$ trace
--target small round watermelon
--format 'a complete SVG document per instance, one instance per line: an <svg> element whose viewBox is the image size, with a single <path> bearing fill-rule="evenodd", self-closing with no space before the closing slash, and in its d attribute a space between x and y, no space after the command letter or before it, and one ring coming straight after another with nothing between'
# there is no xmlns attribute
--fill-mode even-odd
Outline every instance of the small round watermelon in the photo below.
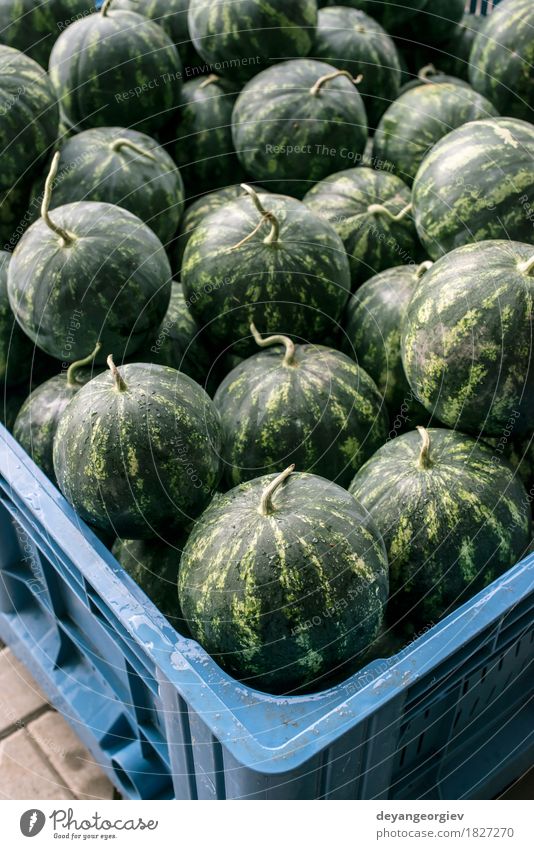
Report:
<svg viewBox="0 0 534 849"><path fill-rule="evenodd" d="M251 178L265 184L270 190L302 197L312 184L332 173L360 160L367 141L367 119L362 99L349 73L317 60L302 59L283 62L258 74L242 90L236 102L233 113L233 137L235 150L242 165Z"/></svg>
<svg viewBox="0 0 534 849"><path fill-rule="evenodd" d="M411 198L409 188L395 175L363 166L339 172L328 177L313 187L304 198L305 205L318 215L330 222L342 240L349 258L353 288L357 288L362 282L382 270L399 264L417 261L421 252L410 211Z"/></svg>
<svg viewBox="0 0 534 849"><path fill-rule="evenodd" d="M11 306L20 325L33 342L48 354L63 361L82 359L98 340L102 342L102 357L115 348L117 355L127 356L150 338L163 319L169 303L171 284L171 270L162 244L150 228L126 209L106 203L82 202L68 204L48 212L51 190L59 159L56 153L47 182L41 218L29 227L15 249L9 266L7 287Z"/></svg>
<svg viewBox="0 0 534 849"><path fill-rule="evenodd" d="M34 389L21 406L14 424L13 434L24 449L52 482L56 483L53 462L53 441L60 418L77 391L94 376L94 371L90 366L101 347L99 342L90 356L82 360L72 363L68 369L44 382Z"/></svg>
<svg viewBox="0 0 534 849"><path fill-rule="evenodd" d="M46 68L52 47L60 32L75 20L94 12L94 2L90 0L0 0L0 42L21 51Z"/></svg>
<svg viewBox="0 0 534 849"><path fill-rule="evenodd" d="M402 331L402 354L405 373L413 392L426 409L448 426L476 435L500 436L509 421L512 412L516 412L515 435L534 430L534 364L532 356L532 305L534 294L534 248L530 245L506 240L475 243L458 248L437 261L422 278L405 313Z"/></svg>
<svg viewBox="0 0 534 849"><path fill-rule="evenodd" d="M531 241L533 233L531 214L534 207L534 127L526 122L510 118L496 118L470 122L454 130L439 141L424 159L414 180L413 191L414 218L420 240L433 260L459 246L477 241L506 238L527 242Z"/></svg>
<svg viewBox="0 0 534 849"><path fill-rule="evenodd" d="M298 464L299 468L333 480L341 486L347 486L358 469L387 438L388 420L380 393L368 374L346 355L331 348L312 344L296 345L288 337L274 336L262 339L253 325L251 331L258 345L267 349L245 360L228 374L215 394L214 402L221 416L223 431L222 457L228 483L233 486L261 475L271 473L287 462Z"/></svg>
<svg viewBox="0 0 534 849"><path fill-rule="evenodd" d="M2 155L2 166L0 170L0 190L4 191L15 185L19 179L26 179L42 164L58 135L59 111L54 92L47 74L36 62L17 50L0 44L0 148Z"/></svg>
<svg viewBox="0 0 534 849"><path fill-rule="evenodd" d="M142 133L124 128L102 127L84 131L69 138L61 147L61 158L53 195L53 207L77 201L91 201L111 203L127 209L149 225L164 244L171 240L175 233L179 223L184 203L184 190L180 173L170 155L153 139ZM42 188L38 195L42 201Z"/></svg>
<svg viewBox="0 0 534 849"><path fill-rule="evenodd" d="M317 31L312 53L315 58L325 61L337 68L346 69L355 78L361 73L362 79L358 85L358 89L363 99L370 126L375 127L387 107L396 97L400 87L401 71L397 52L394 42L382 27L373 19L363 12L340 5L335 7L322 9L319 13Z"/></svg>
<svg viewBox="0 0 534 849"><path fill-rule="evenodd" d="M391 164L396 174L411 186L424 157L438 141L454 129L468 122L496 116L496 111L490 102L468 87L449 83L432 83L412 88L399 97L387 110L381 119L374 137L373 156Z"/></svg>
<svg viewBox="0 0 534 849"><path fill-rule="evenodd" d="M289 57L306 56L312 47L317 20L317 0L271 0L267 3L259 0L190 0L189 6L188 27L194 47L204 60L227 77L242 81L250 79L266 64Z"/></svg>
<svg viewBox="0 0 534 849"><path fill-rule="evenodd" d="M214 500L198 521L183 551L178 582L180 604L193 636L227 670L248 685L276 693L293 691L304 686L322 689L326 676L359 661L379 632L388 593L387 562L382 541L366 511L342 488L317 476L303 473L291 474L292 466L279 475L267 475L242 484Z"/></svg>
<svg viewBox="0 0 534 849"><path fill-rule="evenodd" d="M135 12L153 20L165 30L177 48L179 52L185 71L190 68L194 68L204 63L194 48L190 40L187 20L189 5L189 0L113 0L113 8L117 10L121 9Z"/></svg>
<svg viewBox="0 0 534 849"><path fill-rule="evenodd" d="M100 11L75 22L62 32L55 44L50 57L49 72L63 111L68 121L79 130L93 127L122 126L146 132L154 131L170 120L180 101L182 67L178 51L167 34L157 23L134 12L109 9L110 3L106 0Z"/></svg>
<svg viewBox="0 0 534 849"><path fill-rule="evenodd" d="M470 82L475 89L492 101L499 112L508 116L532 122L534 118L534 6L531 0L504 0L487 19L476 38L470 58L469 75Z"/></svg>
<svg viewBox="0 0 534 849"><path fill-rule="evenodd" d="M182 105L177 116L178 124L173 130L173 146L174 158L182 170L189 194L196 194L205 189L216 189L239 179L243 175L233 147L232 134L232 112L237 96L237 90L233 85L215 75L209 75L186 82L182 90Z"/></svg>
<svg viewBox="0 0 534 849"><path fill-rule="evenodd" d="M182 266L182 284L191 312L201 327L206 329L216 350L235 343L235 354L244 354L256 350L249 329L253 322L261 333L285 333L307 341L321 341L340 317L350 289L350 270L343 243L331 225L316 215L300 202L292 198L268 194L258 194L249 187L245 187L248 194L238 200L228 202L202 219L187 243Z"/></svg>
<svg viewBox="0 0 534 849"><path fill-rule="evenodd" d="M404 417L403 425L423 423L428 417L423 408L416 400L405 376L401 356L401 326L407 307L427 264L422 267L402 266L386 269L363 283L356 293L352 295L346 307L343 325L344 334L342 346L344 351L358 362L374 381L389 410L392 424L400 415Z"/></svg>
<svg viewBox="0 0 534 849"><path fill-rule="evenodd" d="M11 386L26 381L30 374L33 346L29 339L22 331L16 321L8 300L7 284L8 272L11 255L5 251L0 251L0 383Z"/></svg>
<svg viewBox="0 0 534 849"><path fill-rule="evenodd" d="M457 432L439 428L419 428L386 443L358 472L349 490L370 513L384 539L388 555L390 575L390 593L388 617L392 622L403 619L413 627L434 624L439 618L467 600L516 563L526 551L531 535L530 510L525 489L509 464L497 457L491 447Z"/></svg>
<svg viewBox="0 0 534 849"><path fill-rule="evenodd" d="M60 419L54 440L53 459L55 473L60 489L82 518L101 530L126 538L145 538L183 528L205 508L212 496L219 479L220 421L212 402L202 388L186 375L164 366L140 363L125 365L119 370L108 356L110 370L94 378L77 392Z"/></svg>

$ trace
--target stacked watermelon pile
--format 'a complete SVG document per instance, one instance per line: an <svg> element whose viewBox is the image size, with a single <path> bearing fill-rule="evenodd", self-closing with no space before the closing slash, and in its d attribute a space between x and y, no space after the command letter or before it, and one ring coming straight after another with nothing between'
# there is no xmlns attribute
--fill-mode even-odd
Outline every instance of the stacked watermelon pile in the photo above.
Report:
<svg viewBox="0 0 534 849"><path fill-rule="evenodd" d="M0 5L0 232L0 376L4 389L4 420L24 448L176 627L197 640L230 673L254 687L282 693L319 688L365 663L389 630L404 638L438 620L515 564L530 546L534 461L534 2L503 0L485 20L464 12L464 0L346 0L345 4L307 0L105 0L96 11L89 0L4 0Z"/></svg>

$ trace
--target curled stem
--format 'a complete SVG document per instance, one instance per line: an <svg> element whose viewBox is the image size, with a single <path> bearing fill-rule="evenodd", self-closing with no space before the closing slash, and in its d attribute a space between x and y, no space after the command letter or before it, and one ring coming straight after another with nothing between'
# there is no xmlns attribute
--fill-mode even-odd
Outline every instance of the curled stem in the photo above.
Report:
<svg viewBox="0 0 534 849"><path fill-rule="evenodd" d="M418 280L432 267L434 263L428 260L421 263L417 268L415 272L415 276Z"/></svg>
<svg viewBox="0 0 534 849"><path fill-rule="evenodd" d="M534 255L524 262L520 263L518 267L521 272L528 275L534 271Z"/></svg>
<svg viewBox="0 0 534 849"><path fill-rule="evenodd" d="M62 246L67 246L71 244L75 241L75 236L54 222L50 217L49 212L49 208L51 200L53 183L57 173L60 156L60 152L55 152L48 175L46 179L41 209L41 215L45 223L54 233L60 237Z"/></svg>
<svg viewBox="0 0 534 849"><path fill-rule="evenodd" d="M341 76L345 76L355 85L359 84L363 79L362 73L353 79L352 74L346 70L339 69L335 71L324 75L319 78L310 89L309 91L312 96L317 96L319 93L323 85L328 82Z"/></svg>
<svg viewBox="0 0 534 849"><path fill-rule="evenodd" d="M107 364L111 372L114 382L116 391L122 392L127 390L127 386L122 377L117 367L114 362L112 353L107 358Z"/></svg>
<svg viewBox="0 0 534 849"><path fill-rule="evenodd" d="M261 348L280 344L285 346L285 352L283 360L283 366L294 366L295 349L295 345L289 337L284 335L273 335L263 338L253 323L251 323L250 330L256 342Z"/></svg>
<svg viewBox="0 0 534 849"><path fill-rule="evenodd" d="M434 65L431 63L422 67L419 71L417 76L421 81L426 82L430 82L429 77L437 75L439 72Z"/></svg>
<svg viewBox="0 0 534 849"><path fill-rule="evenodd" d="M143 156L153 161L157 161L155 156L151 152L144 149L129 139L124 137L120 137L112 142L111 149L114 152L119 152L122 147L128 148L142 156Z"/></svg>
<svg viewBox="0 0 534 849"><path fill-rule="evenodd" d="M247 184L241 184L241 186L249 195L253 201L256 208L262 217L252 232L230 248L230 250L234 250L242 246L255 236L261 228L265 222L269 222L271 226L269 234L263 240L264 244L273 244L277 242L279 238L279 222L273 213L265 209L258 195L254 189Z"/></svg>
<svg viewBox="0 0 534 849"><path fill-rule="evenodd" d="M418 425L417 429L421 437L422 441L418 462L419 469L426 469L430 468L432 464L430 458L430 437L427 429L422 426Z"/></svg>
<svg viewBox="0 0 534 849"><path fill-rule="evenodd" d="M205 88L211 84L219 81L220 77L215 74L209 74L203 82L199 85L199 89L201 89Z"/></svg>
<svg viewBox="0 0 534 849"><path fill-rule="evenodd" d="M371 204L366 211L371 214L384 214L393 221L398 222L404 219L412 210L412 203L408 203L398 214L393 214L385 205L379 204Z"/></svg>
<svg viewBox="0 0 534 849"><path fill-rule="evenodd" d="M74 362L70 365L67 371L67 385L72 388L76 388L78 384L75 379L75 373L81 368L92 363L99 352L101 348L101 343L99 340L91 354L84 358Z"/></svg>
<svg viewBox="0 0 534 849"><path fill-rule="evenodd" d="M289 475L294 471L295 465L292 464L288 467L271 482L264 491L261 497L259 511L261 515L266 516L270 515L274 510L272 499L276 491Z"/></svg>

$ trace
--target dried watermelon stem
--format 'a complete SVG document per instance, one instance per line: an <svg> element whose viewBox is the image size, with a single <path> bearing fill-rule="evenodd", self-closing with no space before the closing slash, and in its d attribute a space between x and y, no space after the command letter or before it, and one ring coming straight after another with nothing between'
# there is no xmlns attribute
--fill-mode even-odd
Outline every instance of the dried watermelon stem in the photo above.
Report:
<svg viewBox="0 0 534 849"><path fill-rule="evenodd" d="M101 7L100 12L102 16L106 16L108 10L111 4L112 0L104 0L104 2Z"/></svg>
<svg viewBox="0 0 534 849"><path fill-rule="evenodd" d="M215 74L211 74L206 77L206 78L197 88L201 89L205 88L211 84L218 82L221 78Z"/></svg>
<svg viewBox="0 0 534 849"><path fill-rule="evenodd" d="M122 392L127 390L127 386L122 377L117 367L114 362L112 353L107 358L107 364L111 372L114 382L116 391Z"/></svg>
<svg viewBox="0 0 534 849"><path fill-rule="evenodd" d="M274 507L272 501L273 496L277 490L290 474L294 471L295 465L293 463L288 467L272 481L264 491L261 497L259 511L261 515L268 516L274 512Z"/></svg>
<svg viewBox="0 0 534 849"><path fill-rule="evenodd" d="M60 152L55 152L48 175L46 179L45 186L41 208L41 216L45 223L55 234L59 236L62 246L67 246L71 244L75 241L76 237L54 222L50 217L49 212L49 208L52 196L53 183L57 173L60 156Z"/></svg>
<svg viewBox="0 0 534 849"><path fill-rule="evenodd" d="M78 386L75 377L76 372L81 368L92 363L99 352L101 348L101 343L99 340L91 354L84 358L73 362L69 367L67 371L67 386L74 388Z"/></svg>
<svg viewBox="0 0 534 849"><path fill-rule="evenodd" d="M522 273L529 274L534 271L534 255L525 261L519 264L519 269Z"/></svg>
<svg viewBox="0 0 534 849"><path fill-rule="evenodd" d="M371 214L385 214L391 221L399 222L409 215L413 208L412 203L408 203L398 214L393 214L385 205L379 204L370 204L366 211Z"/></svg>
<svg viewBox="0 0 534 849"><path fill-rule="evenodd" d="M126 137L120 137L112 142L111 149L114 152L120 152L121 148L125 147L128 148L142 156L153 161L157 161L157 160L153 153L144 149Z"/></svg>
<svg viewBox="0 0 534 849"><path fill-rule="evenodd" d="M430 458L430 438L428 430L418 424L417 429L421 437L422 442L418 462L419 468L424 469L430 468L432 464Z"/></svg>
<svg viewBox="0 0 534 849"><path fill-rule="evenodd" d="M358 85L363 79L363 75L361 74L354 78L352 76L348 71L339 69L335 71L324 75L319 78L310 89L310 94L313 96L317 96L320 92L324 84L341 76L347 77L354 85Z"/></svg>
<svg viewBox="0 0 534 849"><path fill-rule="evenodd" d="M415 274L416 279L420 279L434 264L432 261L428 260L421 263L416 269Z"/></svg>
<svg viewBox="0 0 534 849"><path fill-rule="evenodd" d="M250 324L250 329L256 343L261 347L267 347L273 345L285 345L285 354L283 360L283 366L294 366L295 345L289 337L284 335L273 335L263 338L253 323Z"/></svg>
<svg viewBox="0 0 534 849"><path fill-rule="evenodd" d="M248 193L262 217L254 229L245 237L236 244L231 247L230 250L235 250L243 245L253 238L267 220L271 225L271 229L269 233L263 240L264 244L275 244L279 238L279 221L273 213L265 209L257 193L252 187L247 184L241 184L241 188Z"/></svg>

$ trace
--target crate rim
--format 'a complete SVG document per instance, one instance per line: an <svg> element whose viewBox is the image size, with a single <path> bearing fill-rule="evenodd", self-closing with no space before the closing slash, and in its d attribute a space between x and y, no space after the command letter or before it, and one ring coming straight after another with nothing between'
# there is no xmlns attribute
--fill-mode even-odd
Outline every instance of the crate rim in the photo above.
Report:
<svg viewBox="0 0 534 849"><path fill-rule="evenodd" d="M375 660L337 685L310 695L272 696L241 683L224 672L196 641L180 636L145 595L91 530L77 515L62 495L38 468L4 427L0 425L0 473L6 482L6 490L26 513L33 528L44 520L47 524L47 542L59 559L73 560L86 580L109 603L112 589L115 612L129 636L146 654L155 668L159 685L174 687L192 710L200 714L213 735L220 740L239 764L262 774L281 774L299 767L330 745L343 734L394 699L403 698L407 688L509 613L511 595L515 606L534 589L534 553L526 557L488 587L406 646L391 658ZM297 724L296 733L276 745L265 745L224 700L223 693L228 686L243 695L243 709L259 700L285 716L280 722ZM311 721L301 717L302 709L309 706L314 714L323 706L325 711ZM370 675L372 680L362 685L361 680Z"/></svg>

